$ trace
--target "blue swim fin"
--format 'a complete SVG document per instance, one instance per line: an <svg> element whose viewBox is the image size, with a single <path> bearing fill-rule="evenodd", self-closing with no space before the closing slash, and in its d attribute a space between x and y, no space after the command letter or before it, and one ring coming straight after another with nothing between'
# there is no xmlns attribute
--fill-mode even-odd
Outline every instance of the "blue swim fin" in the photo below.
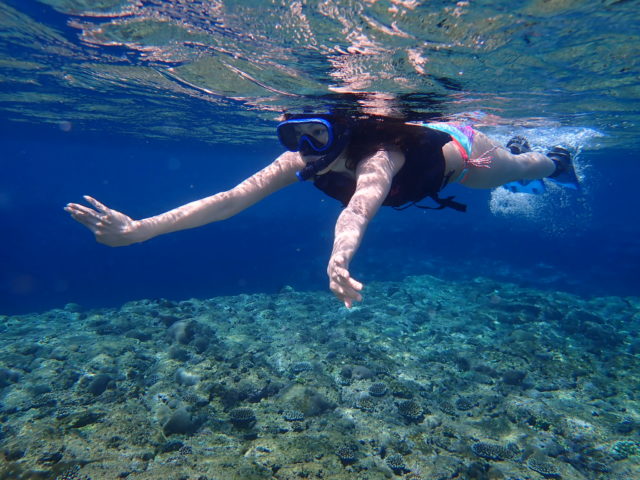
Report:
<svg viewBox="0 0 640 480"><path fill-rule="evenodd" d="M576 174L573 163L573 157L570 151L562 146L554 146L546 155L553 161L556 166L555 170L547 179L563 187L576 190L580 190L579 180Z"/></svg>
<svg viewBox="0 0 640 480"><path fill-rule="evenodd" d="M537 179L535 180L521 180L512 182L502 185L502 187L513 193L517 193L538 194L544 193L546 189L545 185L542 180Z"/></svg>

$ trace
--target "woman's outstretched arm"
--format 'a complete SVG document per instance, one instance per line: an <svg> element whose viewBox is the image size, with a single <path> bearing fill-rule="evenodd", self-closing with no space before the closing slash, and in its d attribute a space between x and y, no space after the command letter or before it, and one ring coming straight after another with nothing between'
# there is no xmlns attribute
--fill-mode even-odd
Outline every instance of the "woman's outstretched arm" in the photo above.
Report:
<svg viewBox="0 0 640 480"><path fill-rule="evenodd" d="M156 216L140 220L134 220L118 211L109 208L89 196L84 197L94 208L72 203L68 204L64 209L77 221L93 232L98 242L110 246L123 246L147 240L159 235L200 226L229 218L258 202L270 194L297 181L295 172L304 167L304 162L297 153L286 152L269 165L232 189L192 202Z"/></svg>
<svg viewBox="0 0 640 480"><path fill-rule="evenodd" d="M329 277L331 290L344 303L347 308L351 307L354 301L361 301L362 297L360 293L363 287L361 283L351 277L349 271L349 265L360 245L368 224L375 215L385 199L389 192L394 175L398 172L404 163L404 155L397 151L379 151L373 156L360 162L356 171L356 190L349 203L341 213L336 223L333 249L327 271Z"/></svg>

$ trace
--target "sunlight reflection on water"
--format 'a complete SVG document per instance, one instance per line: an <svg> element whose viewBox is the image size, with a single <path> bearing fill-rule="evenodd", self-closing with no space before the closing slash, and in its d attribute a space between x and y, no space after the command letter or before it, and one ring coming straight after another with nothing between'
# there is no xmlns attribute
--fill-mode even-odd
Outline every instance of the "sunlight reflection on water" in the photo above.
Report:
<svg viewBox="0 0 640 480"><path fill-rule="evenodd" d="M433 116L448 118L482 110L488 125L588 126L600 130L615 130L615 142L637 142L640 95L636 87L640 71L636 48L639 13L632 2L548 1L538 0L521 4L499 0L484 3L440 1L301 1L73 0L41 0L53 8L48 16L29 9L16 0L0 2L1 38L10 39L14 48L1 50L0 74L13 80L14 95L0 94L0 104L11 120L61 122L60 109L66 121L96 129L95 120L109 120L113 129L148 136L150 119L154 136L175 128L181 134L213 142L229 140L243 143L270 137L273 118L284 109L343 108L404 115L413 119ZM203 117L216 118L217 127L200 126Z"/></svg>

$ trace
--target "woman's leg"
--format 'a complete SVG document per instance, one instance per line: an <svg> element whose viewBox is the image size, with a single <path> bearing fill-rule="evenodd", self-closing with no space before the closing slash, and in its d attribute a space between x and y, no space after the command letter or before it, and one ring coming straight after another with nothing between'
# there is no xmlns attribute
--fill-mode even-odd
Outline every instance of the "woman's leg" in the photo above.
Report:
<svg viewBox="0 0 640 480"><path fill-rule="evenodd" d="M472 157L471 163L467 165L468 169L467 173L460 183L470 188L494 188L513 181L541 179L554 173L556 167L553 161L543 154L536 152L529 152L517 155L512 154L505 148L481 132L475 131L473 142ZM473 161L480 158L485 158L489 160L488 165L484 166L473 166Z"/></svg>

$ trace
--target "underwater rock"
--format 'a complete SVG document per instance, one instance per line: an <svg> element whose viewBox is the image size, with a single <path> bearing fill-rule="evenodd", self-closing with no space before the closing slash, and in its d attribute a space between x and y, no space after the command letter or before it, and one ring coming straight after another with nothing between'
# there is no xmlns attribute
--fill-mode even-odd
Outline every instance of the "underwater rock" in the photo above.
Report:
<svg viewBox="0 0 640 480"><path fill-rule="evenodd" d="M259 403L263 399L268 398L275 395L279 392L283 385L278 382L272 382L267 379L267 383L261 387L251 383L244 383L240 389L242 398L251 403Z"/></svg>
<svg viewBox="0 0 640 480"><path fill-rule="evenodd" d="M555 435L550 432L541 431L532 439L531 446L548 456L553 457L557 457L566 452L566 448L561 445Z"/></svg>
<svg viewBox="0 0 640 480"><path fill-rule="evenodd" d="M88 425L99 423L104 416L104 413L88 410L90 411L79 412L75 412L66 417L64 421L68 426L70 428L82 428Z"/></svg>
<svg viewBox="0 0 640 480"><path fill-rule="evenodd" d="M466 372L470 370L471 368L471 363L467 358L460 356L456 356L453 360L454 363L460 372Z"/></svg>
<svg viewBox="0 0 640 480"><path fill-rule="evenodd" d="M54 452L46 452L39 456L36 461L39 464L48 465L52 465L57 463L61 461L63 457L63 453L59 451Z"/></svg>
<svg viewBox="0 0 640 480"><path fill-rule="evenodd" d="M498 371L491 367L487 365L483 364L480 364L473 367L473 370L477 372L488 376L494 378L498 378L500 375Z"/></svg>
<svg viewBox="0 0 640 480"><path fill-rule="evenodd" d="M447 401L442 401L438 403L438 405L439 409L444 413L451 416L455 416L456 414L455 408L453 404Z"/></svg>
<svg viewBox="0 0 640 480"><path fill-rule="evenodd" d="M343 367L342 367L339 373L339 375L342 379L349 380L352 378L353 372L351 368L347 366Z"/></svg>
<svg viewBox="0 0 640 480"><path fill-rule="evenodd" d="M409 399L413 398L414 392L418 389L411 382L401 381L396 381L389 382L389 390L394 397L399 398L405 399Z"/></svg>
<svg viewBox="0 0 640 480"><path fill-rule="evenodd" d="M163 431L166 437L175 434L193 434L198 430L202 423L202 419L193 416L184 408L180 408L174 412L163 426Z"/></svg>
<svg viewBox="0 0 640 480"><path fill-rule="evenodd" d="M521 386L527 374L525 371L519 370L509 370L504 372L502 378L503 383L514 386Z"/></svg>
<svg viewBox="0 0 640 480"><path fill-rule="evenodd" d="M65 305L64 308L65 311L73 313L78 313L82 312L82 308L79 304L70 302Z"/></svg>
<svg viewBox="0 0 640 480"><path fill-rule="evenodd" d="M640 441L619 441L615 442L611 449L611 453L615 459L621 460L629 457L636 456L640 456Z"/></svg>
<svg viewBox="0 0 640 480"><path fill-rule="evenodd" d="M169 358L178 361L185 362L189 359L190 355L188 351L184 349L177 345L174 345L169 348L168 353Z"/></svg>
<svg viewBox="0 0 640 480"><path fill-rule="evenodd" d="M207 335L202 335L196 337L191 343L197 353L201 354L207 351L211 345L215 343L215 339L211 336Z"/></svg>
<svg viewBox="0 0 640 480"><path fill-rule="evenodd" d="M161 323L167 328L171 326L180 320L178 317L171 315L159 315L158 318Z"/></svg>
<svg viewBox="0 0 640 480"><path fill-rule="evenodd" d="M168 453L180 450L184 445L185 444L181 441L177 440L168 440L158 447L158 451L161 453Z"/></svg>
<svg viewBox="0 0 640 480"><path fill-rule="evenodd" d="M133 338L138 340L142 342L144 342L148 341L152 339L152 335L149 332L143 331L139 329L133 329L126 332L125 332L124 336L128 338Z"/></svg>
<svg viewBox="0 0 640 480"><path fill-rule="evenodd" d="M6 461L10 461L10 462L18 460L21 458L23 458L26 452L26 447L13 446L5 449L2 453Z"/></svg>
<svg viewBox="0 0 640 480"><path fill-rule="evenodd" d="M467 411L472 409L475 405L475 404L470 398L466 397L460 397L456 400L455 405L456 409L457 409L461 411Z"/></svg>
<svg viewBox="0 0 640 480"><path fill-rule="evenodd" d="M575 309L568 313L565 319L559 326L566 332L572 334L580 334L593 341L594 345L603 348L609 346L613 347L622 344L626 338L624 334L620 332L598 315L583 310Z"/></svg>
<svg viewBox="0 0 640 480"><path fill-rule="evenodd" d="M114 379L110 375L106 374L97 374L91 378L89 382L86 386L87 391L95 396L101 395L103 393L109 388L113 388L115 384Z"/></svg>
<svg viewBox="0 0 640 480"><path fill-rule="evenodd" d="M178 321L170 326L167 333L170 339L177 343L185 345L189 343L194 337L195 333L195 322L191 321L190 322L184 321Z"/></svg>
<svg viewBox="0 0 640 480"><path fill-rule="evenodd" d="M376 401L370 396L365 394L358 397L355 402L355 407L363 411L370 412L374 410L376 405Z"/></svg>
<svg viewBox="0 0 640 480"><path fill-rule="evenodd" d="M306 418L305 417L303 412L296 410L291 409L283 411L283 417L286 421L293 422L298 422L302 421Z"/></svg>
<svg viewBox="0 0 640 480"><path fill-rule="evenodd" d="M35 384L28 387L28 389L32 394L37 396L47 394L45 393L50 393L52 390L51 386L47 384L41 383L37 384Z"/></svg>
<svg viewBox="0 0 640 480"><path fill-rule="evenodd" d="M635 355L640 354L640 340L632 340L628 347L628 353L632 355Z"/></svg>
<svg viewBox="0 0 640 480"><path fill-rule="evenodd" d="M67 348L62 346L58 346L53 349L49 354L49 358L60 361L64 361L67 360L70 354L69 350Z"/></svg>
<svg viewBox="0 0 640 480"><path fill-rule="evenodd" d="M79 474L80 467L77 465L67 470L61 475L56 477L55 480L91 480L90 476L84 475Z"/></svg>
<svg viewBox="0 0 640 480"><path fill-rule="evenodd" d="M623 435L627 435L633 432L637 428L638 424L634 419L630 418L625 418L618 423L614 427L615 432Z"/></svg>
<svg viewBox="0 0 640 480"><path fill-rule="evenodd" d="M284 403L290 405L295 409L303 412L305 416L317 416L334 409L337 405L328 399L315 389L296 384L291 386L287 391L283 393L280 400Z"/></svg>
<svg viewBox="0 0 640 480"><path fill-rule="evenodd" d="M225 409L235 406L246 398L246 394L238 388L230 387L223 383L214 383L209 388L209 394L212 399L215 397L219 400Z"/></svg>
<svg viewBox="0 0 640 480"><path fill-rule="evenodd" d="M104 318L100 318L90 322L90 326L93 327L96 334L104 336L111 335L119 335L121 332L121 327L113 323L110 323L108 319Z"/></svg>
<svg viewBox="0 0 640 480"><path fill-rule="evenodd" d="M306 361L301 361L303 362L298 362L291 365L290 370L291 373L295 375L305 372L313 370L313 366L310 362Z"/></svg>
<svg viewBox="0 0 640 480"><path fill-rule="evenodd" d="M175 379L178 384L187 386L191 386L195 385L200 381L200 377L187 371L183 368L179 368L175 374Z"/></svg>
<svg viewBox="0 0 640 480"><path fill-rule="evenodd" d="M352 368L352 377L358 380L369 379L374 378L375 374L372 370L367 367L361 365L357 365Z"/></svg>
<svg viewBox="0 0 640 480"><path fill-rule="evenodd" d="M0 368L0 389L12 384L18 383L20 379L20 375L18 372L5 368Z"/></svg>
<svg viewBox="0 0 640 480"><path fill-rule="evenodd" d="M585 323L599 324L604 323L603 319L597 315L580 309L572 309L566 316L561 326L562 329L569 333L579 333L583 328Z"/></svg>

